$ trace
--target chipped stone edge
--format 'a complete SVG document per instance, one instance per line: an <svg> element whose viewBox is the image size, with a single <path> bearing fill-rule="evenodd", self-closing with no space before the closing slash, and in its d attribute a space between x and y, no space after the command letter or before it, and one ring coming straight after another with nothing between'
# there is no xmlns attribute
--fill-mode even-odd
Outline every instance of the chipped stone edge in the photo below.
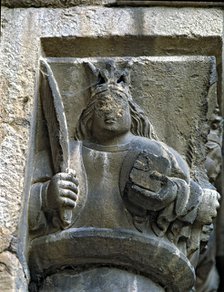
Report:
<svg viewBox="0 0 224 292"><path fill-rule="evenodd" d="M10 8L25 8L34 7L39 8L37 7L60 8L64 8L81 5L86 6L90 5L109 6L155 6L176 7L205 7L203 8L210 7L224 7L224 2L204 1L160 1L138 0L46 0L48 1L42 0L3 0L1 5Z"/></svg>
<svg viewBox="0 0 224 292"><path fill-rule="evenodd" d="M117 1L115 0L46 0L48 1L42 0L3 0L1 5L10 8L27 8L34 7L36 8L40 7L57 8L66 8L74 6L84 6L95 5L102 6L115 5Z"/></svg>
<svg viewBox="0 0 224 292"><path fill-rule="evenodd" d="M205 7L203 8L210 7L223 7L224 5L224 3L220 1L221 2L207 1L159 1L139 0L117 0L117 5L122 6L126 5L131 6L156 6L175 7Z"/></svg>

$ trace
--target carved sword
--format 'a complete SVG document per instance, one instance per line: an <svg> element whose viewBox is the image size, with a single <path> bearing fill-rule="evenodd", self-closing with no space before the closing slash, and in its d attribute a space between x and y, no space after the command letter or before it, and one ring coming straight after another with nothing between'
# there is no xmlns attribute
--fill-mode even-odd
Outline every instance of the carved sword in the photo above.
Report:
<svg viewBox="0 0 224 292"><path fill-rule="evenodd" d="M52 158L53 163L54 173L64 172L68 173L72 172L74 176L74 172L70 170L69 166L70 166L69 139L68 131L67 122L65 115L64 107L61 95L58 86L51 68L47 61L45 59L41 59L40 61L43 83L41 95L42 99L43 110L47 125L50 143ZM68 207L62 210L59 215L60 216L60 220L59 224L61 228L65 229L71 224L72 218L72 209ZM54 219L54 223L58 225L55 221Z"/></svg>

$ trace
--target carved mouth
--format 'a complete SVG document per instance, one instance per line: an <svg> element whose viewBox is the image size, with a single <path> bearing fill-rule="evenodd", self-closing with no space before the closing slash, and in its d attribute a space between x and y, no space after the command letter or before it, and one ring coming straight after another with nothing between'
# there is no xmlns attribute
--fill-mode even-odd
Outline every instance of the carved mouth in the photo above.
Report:
<svg viewBox="0 0 224 292"><path fill-rule="evenodd" d="M110 117L111 118L105 118L104 122L107 124L112 124L116 122L116 120L115 119Z"/></svg>

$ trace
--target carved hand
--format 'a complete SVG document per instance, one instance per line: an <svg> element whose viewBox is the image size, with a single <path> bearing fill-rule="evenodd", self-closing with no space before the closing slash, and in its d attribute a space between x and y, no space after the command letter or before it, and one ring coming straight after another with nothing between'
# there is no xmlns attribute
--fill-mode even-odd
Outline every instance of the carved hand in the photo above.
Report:
<svg viewBox="0 0 224 292"><path fill-rule="evenodd" d="M76 177L72 174L70 173L56 173L58 174L54 175L49 184L48 187L46 195L46 207L53 210L56 210L60 212L65 208L73 208L76 206L76 202L78 198L78 181Z"/></svg>
<svg viewBox="0 0 224 292"><path fill-rule="evenodd" d="M160 190L156 192L154 191L148 190L139 186L134 184L132 185L132 189L135 193L135 196L132 192L132 196L129 196L132 202L138 205L140 205L148 210L154 211L158 211L169 205L171 202L175 200L177 193L177 187L175 183L171 180L167 178L166 181L161 184L161 186Z"/></svg>

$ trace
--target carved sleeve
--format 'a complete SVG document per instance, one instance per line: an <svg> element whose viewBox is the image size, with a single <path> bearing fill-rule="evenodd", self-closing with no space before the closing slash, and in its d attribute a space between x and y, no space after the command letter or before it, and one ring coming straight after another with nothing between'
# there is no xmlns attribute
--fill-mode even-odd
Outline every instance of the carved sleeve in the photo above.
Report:
<svg viewBox="0 0 224 292"><path fill-rule="evenodd" d="M53 174L52 172L51 163L50 157L46 151L40 151L35 157L35 162L33 178L31 187L30 191L29 208L29 226L31 231L40 231L38 230L44 231L47 227L46 213L45 202L45 195L48 185Z"/></svg>

